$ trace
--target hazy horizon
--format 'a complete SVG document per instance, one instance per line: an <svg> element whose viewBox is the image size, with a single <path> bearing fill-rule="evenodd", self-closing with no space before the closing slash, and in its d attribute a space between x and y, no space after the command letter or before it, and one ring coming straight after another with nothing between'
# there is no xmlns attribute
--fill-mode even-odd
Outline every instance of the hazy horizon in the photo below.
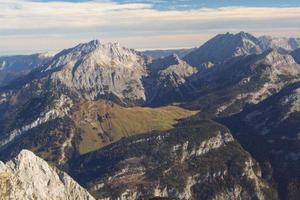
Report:
<svg viewBox="0 0 300 200"><path fill-rule="evenodd" d="M95 38L97 39L92 39L84 41L78 42L76 44L76 40L72 45L64 47L65 48L55 49L48 49L32 51L20 50L21 51L1 52L0 50L0 56L4 56L23 55L29 55L39 53L43 53L56 54L65 49L71 48L81 43L86 43L93 40L99 40L101 43L102 41L103 40ZM206 40L194 45L195 46L186 46L174 47L148 48L135 48L128 46L124 45L121 43L117 41L113 41L120 43L123 46L134 49L138 51L158 50L168 50L185 49L196 48L201 46L202 45L208 40L212 38L217 35L212 35L211 37ZM280 37L286 38L290 38L295 37L293 38L298 38L297 36L281 35L283 36L265 35L253 35L257 37L263 36ZM111 41L106 41L102 43L104 43L113 42ZM235 34L239 32L229 32ZM224 34L228 32L225 32L223 33L218 33L220 34ZM244 30L239 31L240 32Z"/></svg>
<svg viewBox="0 0 300 200"><path fill-rule="evenodd" d="M104 43L109 42L118 42L127 47L139 50L158 49L172 49L197 47L215 35L220 33L245 31L257 36L264 35L295 37L299 37L300 17L300 2L292 0L282 1L239 1L233 0L227 1L205 0L201 1L189 0L180 1L170 0L153 1L149 0L0 0L0 55L28 54L39 52L56 52L90 40L97 39Z"/></svg>

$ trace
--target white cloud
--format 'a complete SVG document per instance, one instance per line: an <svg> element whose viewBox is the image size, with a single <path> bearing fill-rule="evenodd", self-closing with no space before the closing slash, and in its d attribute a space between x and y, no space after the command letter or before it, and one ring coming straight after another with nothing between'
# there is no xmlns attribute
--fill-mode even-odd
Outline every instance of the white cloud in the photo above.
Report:
<svg viewBox="0 0 300 200"><path fill-rule="evenodd" d="M23 50L58 49L82 41L97 38L101 38L105 40L118 40L126 45L139 48L146 47L161 47L196 46L209 37L219 32L243 30L261 34L266 33L275 33L278 35L300 34L298 27L300 27L300 7L280 8L233 7L227 7L215 9L202 8L193 10L179 11L174 10L168 11L159 11L152 8L150 4L119 4L108 1L92 1L76 3L68 2L35 2L23 0L0 0L0 53L4 51Z"/></svg>

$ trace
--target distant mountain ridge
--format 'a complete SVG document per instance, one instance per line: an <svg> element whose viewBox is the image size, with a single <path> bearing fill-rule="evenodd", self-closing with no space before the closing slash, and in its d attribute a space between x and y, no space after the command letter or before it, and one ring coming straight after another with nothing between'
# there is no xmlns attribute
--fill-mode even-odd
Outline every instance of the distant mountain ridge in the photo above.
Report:
<svg viewBox="0 0 300 200"><path fill-rule="evenodd" d="M283 49L287 51L292 51L298 49L296 48L300 48L300 38L296 38L292 37L291 38L283 37L262 36L258 38L260 40L262 44L264 49L272 48L275 49L279 49L279 48Z"/></svg>
<svg viewBox="0 0 300 200"><path fill-rule="evenodd" d="M4 56L0 57L0 86L2 86L8 84L13 80L19 77L26 75L32 70L37 68L48 62L52 57L53 56L47 53L40 53L42 54L24 55L8 56Z"/></svg>
<svg viewBox="0 0 300 200"><path fill-rule="evenodd" d="M149 50L141 51L141 52L143 55L153 57L155 59L161 58L165 57L170 56L173 54L175 54L182 58L191 52L195 50L195 48L188 48L184 49L175 49L159 50Z"/></svg>

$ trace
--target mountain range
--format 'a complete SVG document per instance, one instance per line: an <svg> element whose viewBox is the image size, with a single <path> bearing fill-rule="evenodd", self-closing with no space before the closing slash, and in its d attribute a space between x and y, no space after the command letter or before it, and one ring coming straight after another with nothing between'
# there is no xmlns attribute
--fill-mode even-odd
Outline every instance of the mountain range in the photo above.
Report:
<svg viewBox="0 0 300 200"><path fill-rule="evenodd" d="M299 151L299 104L300 61L299 38L274 38L266 36L256 37L248 33L242 32L235 34L229 33L219 34L198 48L175 51L141 52L124 47L117 43L102 43L96 39L62 51L53 56L32 55L28 56L0 57L0 76L4 77L0 88L0 159L7 163L0 165L0 187L9 188L4 191L9 198L13 194L5 191L15 191L19 199L26 194L27 199L33 198L42 199L46 193L68 199L151 199L157 197L175 199L296 199L300 194ZM30 182L34 182L34 174L39 174L40 178L56 184L47 188L44 181L38 188L35 182L29 191L24 190ZM56 193L55 185L60 185L62 191ZM27 168L33 167L26 178ZM39 165L46 169L41 171ZM19 188L17 181L22 183Z"/></svg>

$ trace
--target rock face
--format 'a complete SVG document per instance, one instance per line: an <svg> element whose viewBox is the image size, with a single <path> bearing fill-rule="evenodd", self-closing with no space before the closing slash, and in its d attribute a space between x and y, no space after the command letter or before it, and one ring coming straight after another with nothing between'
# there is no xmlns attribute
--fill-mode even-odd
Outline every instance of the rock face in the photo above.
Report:
<svg viewBox="0 0 300 200"><path fill-rule="evenodd" d="M56 55L45 71L56 71L51 75L51 79L56 83L57 87L64 87L79 96L89 100L95 100L101 98L109 99L114 97L125 103L130 102L145 101L145 96L142 79L146 74L144 59L143 57L133 50L122 47L116 43L101 44L99 41L91 41L91 42L79 45L73 48L65 50Z"/></svg>
<svg viewBox="0 0 300 200"><path fill-rule="evenodd" d="M75 177L75 179L87 187L90 192L98 199L149 199L155 197L163 197L183 199L276 199L276 195L268 185L267 183L262 180L260 169L254 160L237 143L233 138L228 129L210 121L187 121L175 129L168 132L146 136L142 136L124 140L101 150L87 154L77 159L70 163L71 174Z"/></svg>
<svg viewBox="0 0 300 200"><path fill-rule="evenodd" d="M78 199L89 200L95 200L92 196L69 176L65 173L55 168L48 165L47 162L36 156L31 152L27 150L22 150L16 158L4 164L4 163L0 161L0 193L1 199L28 200L32 199L43 200L55 200L59 199L74 200Z"/></svg>
<svg viewBox="0 0 300 200"><path fill-rule="evenodd" d="M23 76L27 74L32 70L42 66L42 65L47 63L52 57L51 55L47 54L35 54L31 55L10 56L6 56L0 57L0 86L6 85L7 84L13 80L21 76Z"/></svg>
<svg viewBox="0 0 300 200"><path fill-rule="evenodd" d="M296 38L276 37L266 36L262 36L258 38L261 42L262 46L265 50L272 48L273 49L278 49L280 48L287 51L292 51L300 47L300 38Z"/></svg>
<svg viewBox="0 0 300 200"><path fill-rule="evenodd" d="M271 96L257 105L252 106L240 113L229 118L221 119L221 121L231 129L241 143L255 158L261 162L262 166L265 166L267 175L274 178L278 185L278 190L280 193L281 199L297 199L300 193L298 185L300 184L300 175L299 171L300 159L299 132L300 108L300 83L298 82L284 88L278 93Z"/></svg>
<svg viewBox="0 0 300 200"><path fill-rule="evenodd" d="M263 49L261 48L261 44L259 40L253 36L245 32L241 32L237 34L226 33L228 34L221 34L216 36L207 42L199 48L190 53L183 58L187 63L198 68L203 69L208 68L215 64L225 61L234 57L247 55L254 54L259 54L263 52Z"/></svg>

